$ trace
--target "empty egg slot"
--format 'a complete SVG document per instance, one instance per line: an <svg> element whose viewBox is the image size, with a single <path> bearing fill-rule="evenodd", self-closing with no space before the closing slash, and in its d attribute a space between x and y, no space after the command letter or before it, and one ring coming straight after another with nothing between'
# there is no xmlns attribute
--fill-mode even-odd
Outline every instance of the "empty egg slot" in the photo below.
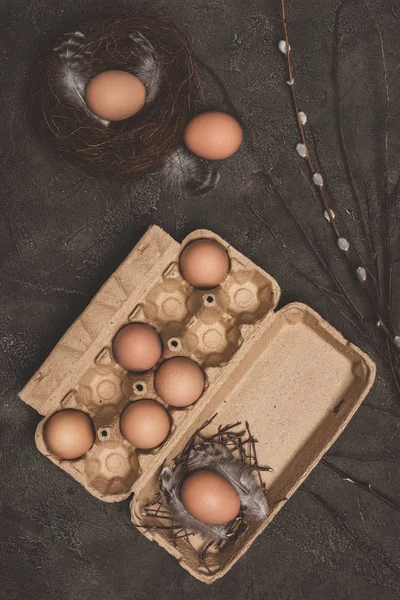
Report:
<svg viewBox="0 0 400 600"><path fill-rule="evenodd" d="M220 310L212 313L205 309L197 317L193 318L183 337L183 342L190 352L198 358L206 367L211 366L221 366L230 360L241 345L242 341L241 331L239 325L229 315L221 314Z"/></svg>
<svg viewBox="0 0 400 600"><path fill-rule="evenodd" d="M190 317L187 301L188 291L188 283L177 280L163 279L161 282L156 284L146 297L143 307L143 313L146 319L157 324L158 327L164 328L172 322L179 323L183 325Z"/></svg>
<svg viewBox="0 0 400 600"><path fill-rule="evenodd" d="M139 476L141 471L137 453L133 448L118 441L114 441L108 440L106 444L97 442L87 457L84 463L84 473L88 488L94 491L105 501L118 501L128 496L133 485Z"/></svg>
<svg viewBox="0 0 400 600"><path fill-rule="evenodd" d="M95 361L80 379L77 385L76 392L82 400L84 404L100 411L104 411L106 406L118 410L118 406L126 400L125 382L128 374L115 363L100 364Z"/></svg>
<svg viewBox="0 0 400 600"><path fill-rule="evenodd" d="M221 303L225 310L236 319L239 324L251 324L255 323L268 314L274 307L276 303L276 291L273 282L261 272L256 269L248 270L238 265L238 268L233 268L229 276L221 285Z"/></svg>

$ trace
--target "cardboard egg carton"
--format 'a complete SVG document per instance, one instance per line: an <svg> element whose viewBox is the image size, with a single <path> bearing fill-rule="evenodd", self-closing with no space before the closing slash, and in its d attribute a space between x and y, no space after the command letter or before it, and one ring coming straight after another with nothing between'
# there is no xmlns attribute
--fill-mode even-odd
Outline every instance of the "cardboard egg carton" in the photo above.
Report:
<svg viewBox="0 0 400 600"><path fill-rule="evenodd" d="M367 355L347 340L308 306L296 302L275 312L281 291L275 280L214 233L198 229L179 244L158 226L152 226L63 337L48 358L20 393L20 397L45 417L37 427L36 444L42 453L81 483L88 491L101 500L109 502L121 501L134 493L131 508L132 521L149 539L153 539L179 560L180 564L198 579L210 584L226 573L274 517L343 430L372 386L375 375L375 365ZM263 522L251 524L239 538L230 540L208 558L206 569L185 539L173 543L167 530L150 531L154 525L143 514L143 507L156 496L161 466L172 461L198 427L216 412L217 416L210 425L211 431L227 423L248 421L253 435L257 438L259 463L269 465L274 471L264 476L272 513ZM164 349L161 361L174 356L188 356L202 365L206 376L206 388L199 401L184 410L167 407L172 419L171 433L163 445L152 451L137 451L120 434L119 420L124 407L133 399L152 398L162 403L154 388L155 368L144 374L132 374L123 370L113 359L112 340L122 326L137 321L149 323L160 333ZM48 452L43 439L43 429L47 419L62 408L79 408L92 417L96 431L95 443L85 456L74 461L60 460ZM185 245L197 238L214 238L226 248L230 259L230 272L220 286L209 291L193 289L179 274L179 256ZM205 543L195 536L192 542L200 553Z"/></svg>

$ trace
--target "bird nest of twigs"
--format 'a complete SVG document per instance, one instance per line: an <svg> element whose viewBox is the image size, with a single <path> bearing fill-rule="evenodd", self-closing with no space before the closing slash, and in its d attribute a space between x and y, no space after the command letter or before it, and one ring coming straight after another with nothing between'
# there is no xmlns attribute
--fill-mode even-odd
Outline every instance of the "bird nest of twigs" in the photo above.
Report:
<svg viewBox="0 0 400 600"><path fill-rule="evenodd" d="M176 547L181 543L187 544L201 565L208 573L212 575L212 559L229 544L239 539L248 530L250 520L243 507L237 517L224 526L223 537L211 539L204 538L200 545L192 540L199 533L199 529L191 528L177 518L176 511L172 510L163 483L163 470L161 474L159 491L152 500L145 504L142 509L142 514L145 520L139 527L149 532L158 532L169 535L171 543ZM261 495L266 496L265 484L260 473L264 471L272 471L271 467L259 465L256 448L257 441L251 433L248 422L243 427L241 422L220 426L216 433L208 435L204 431L214 419L215 415L196 430L183 449L172 461L172 472L181 471L184 478L188 471L188 466L190 459L199 449L206 447L224 447L232 456L232 460L242 464L247 471L247 477L252 476ZM266 513L268 508L265 500Z"/></svg>
<svg viewBox="0 0 400 600"><path fill-rule="evenodd" d="M71 162L91 176L103 176L121 179L136 177L158 170L164 162L182 143L184 128L195 112L194 97L197 85L192 51L187 36L165 16L149 12L138 12L134 10L132 14L88 20L78 24L75 32L69 32L56 41L49 52L40 60L34 78L32 89L32 103L34 122L42 137ZM84 91L87 84L96 74L107 70L120 70L127 71L141 78L147 93L145 106L135 115L122 121L107 122L95 117L85 104Z"/></svg>

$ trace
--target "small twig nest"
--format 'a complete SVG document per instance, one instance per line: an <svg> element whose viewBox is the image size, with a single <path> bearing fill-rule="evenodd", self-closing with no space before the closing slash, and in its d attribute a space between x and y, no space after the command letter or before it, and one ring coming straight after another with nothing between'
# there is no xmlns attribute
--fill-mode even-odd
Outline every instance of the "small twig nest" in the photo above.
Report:
<svg viewBox="0 0 400 600"><path fill-rule="evenodd" d="M182 484L188 475L200 470L206 470L214 472L222 476L232 485L239 495L242 513L247 520L262 520L268 515L269 509L264 489L259 486L254 476L254 466L242 459L234 456L232 452L222 443L203 440L200 444L196 444L183 457L173 469L164 465L161 475L161 487L165 504L174 516L176 522L181 524L187 531L196 531L206 539L221 541L228 538L232 526L230 522L218 525L210 525L195 518L187 512L180 498L180 492Z"/></svg>
<svg viewBox="0 0 400 600"><path fill-rule="evenodd" d="M138 13L88 21L78 24L76 31L65 35L54 45L52 51L40 61L33 85L32 96L36 125L45 139L68 160L91 176L104 176L119 179L134 178L159 170L181 145L186 124L195 112L194 98L196 85L195 66L188 37L167 18L153 13ZM96 117L86 106L84 94L87 83L98 73L110 69L128 71L141 79L147 91L146 104L135 116L122 121L107 122Z"/></svg>

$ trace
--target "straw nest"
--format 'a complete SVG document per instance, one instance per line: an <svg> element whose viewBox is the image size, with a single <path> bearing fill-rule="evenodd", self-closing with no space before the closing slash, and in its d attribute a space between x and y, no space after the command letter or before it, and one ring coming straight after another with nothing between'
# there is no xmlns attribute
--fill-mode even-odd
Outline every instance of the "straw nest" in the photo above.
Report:
<svg viewBox="0 0 400 600"><path fill-rule="evenodd" d="M32 92L35 125L46 140L68 160L91 176L104 176L119 179L134 178L159 170L181 145L186 124L195 113L196 77L193 56L187 36L165 16L147 12L86 21L80 24L76 30L61 37L39 63L35 76ZM84 97L86 85L95 74L111 69L125 70L141 78L146 88L146 104L136 115L123 121L107 122L96 117L86 105Z"/></svg>

